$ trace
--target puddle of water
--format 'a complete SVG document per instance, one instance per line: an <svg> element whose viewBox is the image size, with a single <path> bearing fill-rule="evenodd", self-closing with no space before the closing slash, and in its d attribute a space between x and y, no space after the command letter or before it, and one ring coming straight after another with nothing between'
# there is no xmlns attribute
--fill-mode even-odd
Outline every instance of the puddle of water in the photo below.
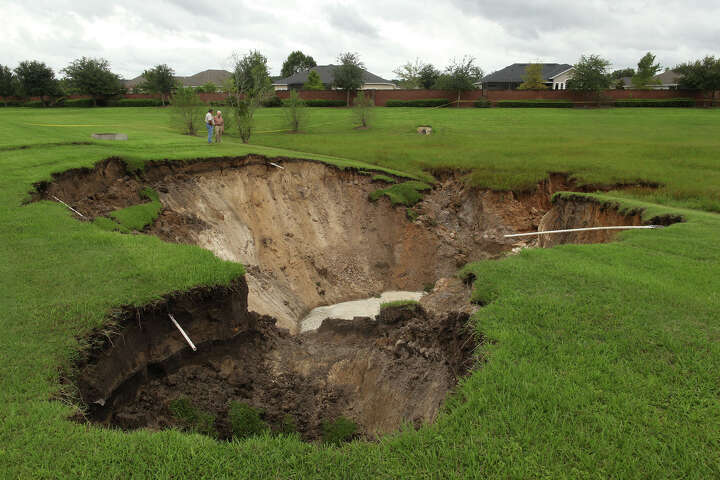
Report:
<svg viewBox="0 0 720 480"><path fill-rule="evenodd" d="M344 319L351 320L355 317L374 317L379 314L381 304L383 303L401 300L413 300L418 301L426 293L422 292L396 291L383 292L380 297L373 297L365 299L351 301L325 306L317 307L310 312L301 322L300 327L300 332L315 330L320 327L322 321L328 318Z"/></svg>

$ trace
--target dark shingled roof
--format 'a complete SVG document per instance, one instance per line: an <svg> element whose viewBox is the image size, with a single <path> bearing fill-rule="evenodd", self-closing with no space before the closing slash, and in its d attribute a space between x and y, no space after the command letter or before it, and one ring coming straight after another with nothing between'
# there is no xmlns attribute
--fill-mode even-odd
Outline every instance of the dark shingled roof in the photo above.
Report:
<svg viewBox="0 0 720 480"><path fill-rule="evenodd" d="M669 70L655 76L653 80L659 80L660 84L665 85L676 85L679 81L682 76L683 75L672 70Z"/></svg>
<svg viewBox="0 0 720 480"><path fill-rule="evenodd" d="M505 68L492 73L486 76L482 80L483 83L496 82L511 83L515 82L520 83L524 81L524 77L526 73L526 68L530 63L515 63ZM552 77L573 67L568 64L547 63L543 63L542 75L545 81L549 81Z"/></svg>
<svg viewBox="0 0 720 480"><path fill-rule="evenodd" d="M174 78L182 83L183 86L199 87L208 83L211 82L218 86L222 86L227 78L231 77L231 73L225 70L209 69L187 77L175 76ZM123 83L126 88L131 88L135 87L139 84L144 82L144 77L141 75L129 80L123 80Z"/></svg>
<svg viewBox="0 0 720 480"><path fill-rule="evenodd" d="M288 77L277 80L272 84L277 85L288 85L305 84L308 79L309 71L316 71L318 74L322 83L330 86L334 80L334 70L337 65L324 65L322 66L317 66L305 71L299 72ZM363 79L364 83L382 83L391 84L391 82L367 71L363 69Z"/></svg>

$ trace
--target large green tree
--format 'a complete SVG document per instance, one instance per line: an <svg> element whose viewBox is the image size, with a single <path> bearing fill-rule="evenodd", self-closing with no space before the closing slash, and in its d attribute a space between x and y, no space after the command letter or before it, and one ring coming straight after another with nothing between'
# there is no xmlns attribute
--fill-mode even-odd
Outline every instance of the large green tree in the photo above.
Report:
<svg viewBox="0 0 720 480"><path fill-rule="evenodd" d="M91 58L83 57L74 61L61 71L65 74L68 88L72 92L91 96L93 101L93 105L97 105L97 101L119 93L121 89L119 76L111 72L108 60L101 58Z"/></svg>
<svg viewBox="0 0 720 480"><path fill-rule="evenodd" d="M3 97L3 101L5 106L7 106L7 97L14 96L17 92L16 93L17 88L15 76L14 77L12 70L8 67L0 64L0 97Z"/></svg>
<svg viewBox="0 0 720 480"><path fill-rule="evenodd" d="M281 75L284 78L288 77L298 72L308 70L313 67L318 66L312 56L306 55L302 52L298 50L291 53L284 62L282 66Z"/></svg>
<svg viewBox="0 0 720 480"><path fill-rule="evenodd" d="M42 62L34 61L22 61L14 71L17 79L20 94L24 96L39 96L43 105L47 105L46 97L59 94L59 84L52 69Z"/></svg>
<svg viewBox="0 0 720 480"><path fill-rule="evenodd" d="M623 78L624 77L631 77L635 75L635 69L633 68L626 68L622 69L614 70L610 75L613 80L618 80Z"/></svg>
<svg viewBox="0 0 720 480"><path fill-rule="evenodd" d="M337 59L339 64L333 71L334 78L333 83L335 87L346 92L346 104L350 107L350 92L360 90L364 83L364 65L360 60L358 53L346 52L340 54Z"/></svg>
<svg viewBox="0 0 720 480"><path fill-rule="evenodd" d="M634 88L639 89L643 89L648 88L648 85L660 83L653 78L662 70L661 64L655 63L655 56L650 52L648 52L640 59L636 73L632 77L632 83Z"/></svg>
<svg viewBox="0 0 720 480"><path fill-rule="evenodd" d="M479 82L483 76L483 72L481 68L476 65L474 57L466 55L459 59L452 59L450 64L439 77L436 83L436 87L443 90L457 91L457 107L460 107L460 99L463 92L477 89L475 83Z"/></svg>
<svg viewBox="0 0 720 480"><path fill-rule="evenodd" d="M319 75L316 71L313 70L309 72L307 82L303 85L302 89L307 90L322 90L326 87L323 84Z"/></svg>
<svg viewBox="0 0 720 480"><path fill-rule="evenodd" d="M679 65L674 70L681 75L679 82L680 89L699 90L712 92L712 100L714 105L717 92L720 88L720 58L717 59L713 56L707 56L701 60L697 60Z"/></svg>
<svg viewBox="0 0 720 480"><path fill-rule="evenodd" d="M413 62L409 61L396 69L392 72L399 78L399 87L406 89L416 89L421 88L421 79L420 75L424 65L418 58Z"/></svg>
<svg viewBox="0 0 720 480"><path fill-rule="evenodd" d="M523 82L518 86L518 90L544 90L548 88L543 77L543 65L538 63L528 64L525 70L525 74L523 78Z"/></svg>
<svg viewBox="0 0 720 480"><path fill-rule="evenodd" d="M433 88L437 81L440 75L439 70L435 68L432 64L425 64L421 69L418 74L418 81L421 88L425 89L429 89Z"/></svg>
<svg viewBox="0 0 720 480"><path fill-rule="evenodd" d="M610 65L609 61L597 55L582 55L579 61L574 67L573 76L567 82L567 89L596 94L599 99L602 90L609 88L611 84L611 78L606 69Z"/></svg>
<svg viewBox="0 0 720 480"><path fill-rule="evenodd" d="M261 105L262 101L272 94L273 89L267 64L267 58L258 51L251 51L244 55L234 54L234 67L232 75L233 82L232 87L234 109L240 135L243 143L247 143L251 136L254 125L254 113Z"/></svg>
<svg viewBox="0 0 720 480"><path fill-rule="evenodd" d="M166 98L168 98L176 87L175 74L174 70L165 64L160 64L143 72L142 76L144 80L140 87L152 93L160 94L162 103L164 106Z"/></svg>

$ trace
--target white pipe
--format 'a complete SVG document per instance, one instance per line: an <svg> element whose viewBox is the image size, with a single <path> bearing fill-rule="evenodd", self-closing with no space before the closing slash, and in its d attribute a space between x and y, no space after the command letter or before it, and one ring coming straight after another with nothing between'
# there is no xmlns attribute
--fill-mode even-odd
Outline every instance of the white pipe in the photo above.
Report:
<svg viewBox="0 0 720 480"><path fill-rule="evenodd" d="M663 225L643 225L641 226L618 226L596 227L592 227L569 229L545 231L542 231L527 233L504 235L505 238L548 234L557 233L575 232L584 231L605 230L628 229L652 229L663 228Z"/></svg>
<svg viewBox="0 0 720 480"><path fill-rule="evenodd" d="M281 169L285 169L285 168L273 162L269 162L271 166L272 165L276 167Z"/></svg>
<svg viewBox="0 0 720 480"><path fill-rule="evenodd" d="M175 319L172 314L168 314L171 320L178 329L188 343L194 352L198 349L196 347L186 333L178 323Z"/></svg>
<svg viewBox="0 0 720 480"><path fill-rule="evenodd" d="M86 218L80 212L70 206L66 203L61 200L57 197L53 195L52 198L53 198L57 201L62 204L75 213L80 216L84 218Z"/></svg>

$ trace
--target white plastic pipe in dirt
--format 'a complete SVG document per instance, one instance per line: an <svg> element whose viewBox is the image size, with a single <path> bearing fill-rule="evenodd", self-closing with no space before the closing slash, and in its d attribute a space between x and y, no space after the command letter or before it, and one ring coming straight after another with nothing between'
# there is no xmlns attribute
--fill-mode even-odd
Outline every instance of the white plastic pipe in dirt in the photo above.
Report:
<svg viewBox="0 0 720 480"><path fill-rule="evenodd" d="M640 226L616 226L594 227L590 227L570 229L555 230L516 234L504 235L505 238L538 235L584 231L605 230L632 229L652 229L663 228L663 225L644 225Z"/></svg>
<svg viewBox="0 0 720 480"><path fill-rule="evenodd" d="M194 352L195 351L198 350L189 337L179 324L175 319L172 314L168 314L171 320L183 336L190 346Z"/></svg>
<svg viewBox="0 0 720 480"><path fill-rule="evenodd" d="M281 169L285 169L285 168L281 166L276 163L272 162L267 162L271 165Z"/></svg>
<svg viewBox="0 0 720 480"><path fill-rule="evenodd" d="M53 200L54 199L81 217L85 218L83 214L82 214L78 211L70 206L66 203L61 200L57 197L56 196L52 196Z"/></svg>

